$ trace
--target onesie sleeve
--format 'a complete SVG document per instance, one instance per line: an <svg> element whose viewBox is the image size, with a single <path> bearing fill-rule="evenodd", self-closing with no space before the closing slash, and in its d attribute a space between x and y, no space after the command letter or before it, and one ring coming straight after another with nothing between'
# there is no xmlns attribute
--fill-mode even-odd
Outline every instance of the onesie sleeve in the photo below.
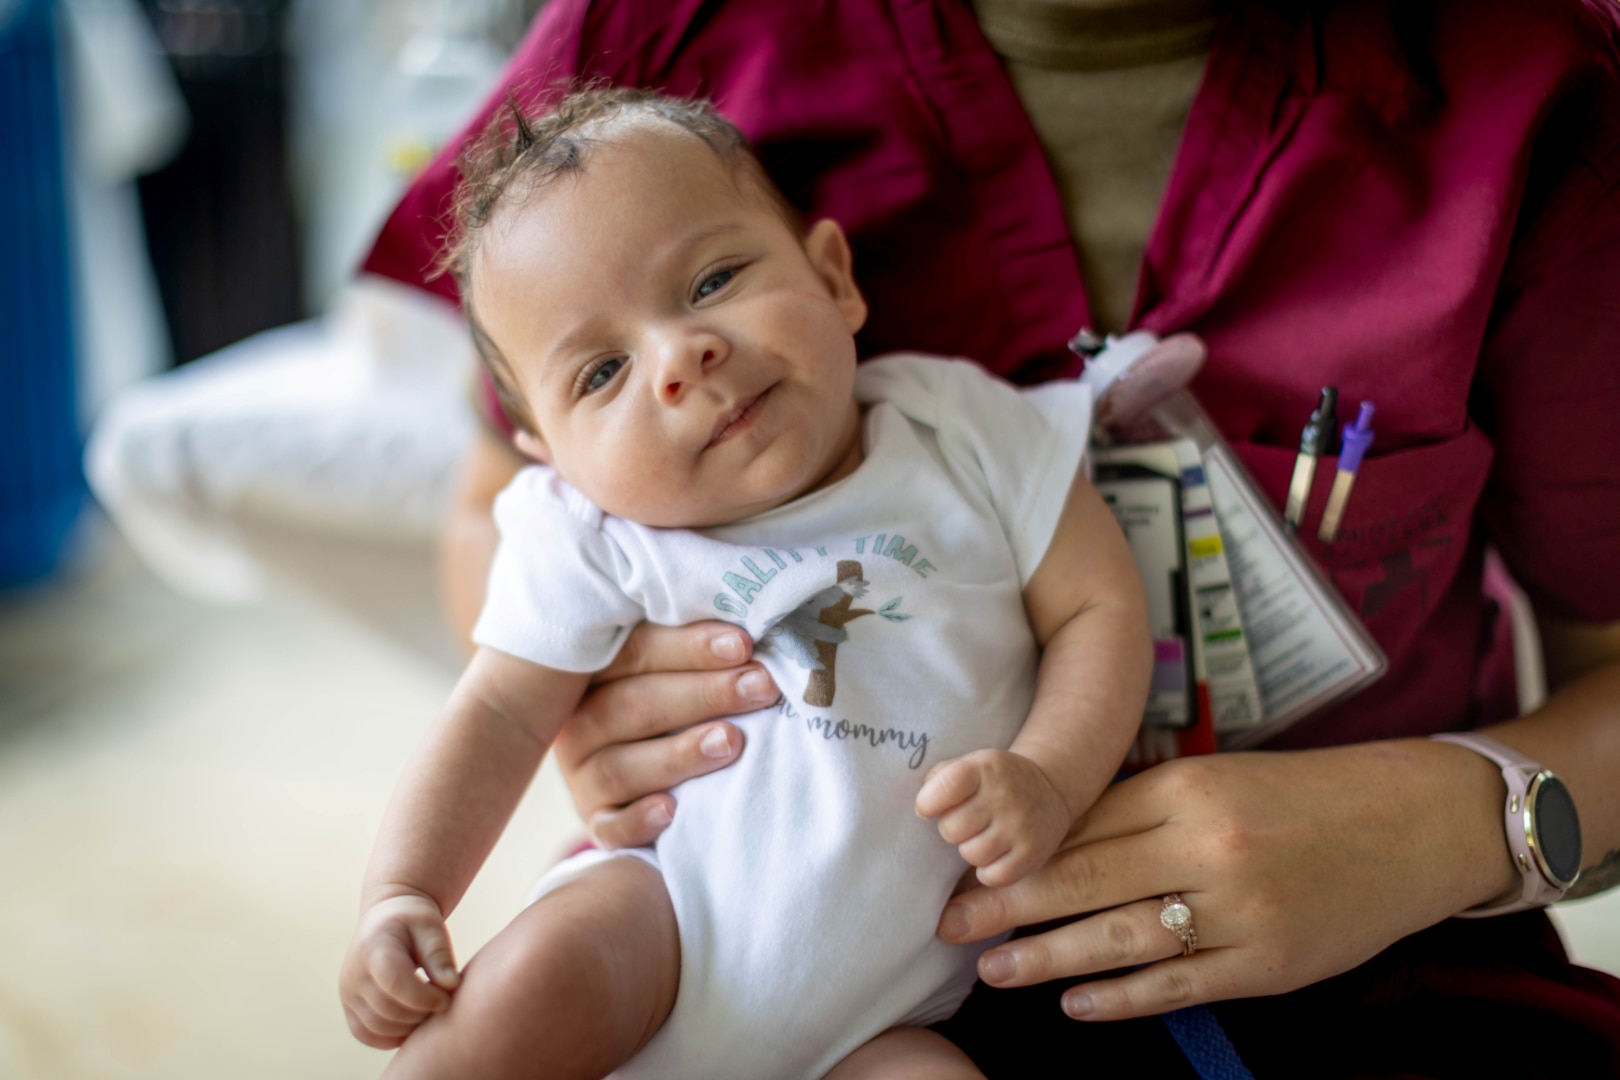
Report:
<svg viewBox="0 0 1620 1080"><path fill-rule="evenodd" d="M991 375L971 362L906 354L886 357L863 364L858 374L856 396L863 401L888 400L911 419L934 429L946 465L967 483L985 492L1010 542L1022 585L1027 585L1050 544L1077 471L1081 468L1091 426L1092 404L1089 389L1070 379L1021 390Z"/></svg>
<svg viewBox="0 0 1620 1080"><path fill-rule="evenodd" d="M644 618L642 608L621 588L629 569L623 555L602 529L603 513L546 467L525 468L497 498L493 511L501 540L491 569L486 603L472 634L475 642L563 672L593 672L607 665L621 648L629 630Z"/></svg>

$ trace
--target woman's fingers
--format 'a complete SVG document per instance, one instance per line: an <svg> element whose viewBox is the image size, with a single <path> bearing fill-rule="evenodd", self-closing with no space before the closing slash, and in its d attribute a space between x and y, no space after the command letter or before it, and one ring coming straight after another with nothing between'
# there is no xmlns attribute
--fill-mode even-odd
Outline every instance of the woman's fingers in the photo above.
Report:
<svg viewBox="0 0 1620 1080"><path fill-rule="evenodd" d="M1117 906L1161 891L1164 868L1176 864L1165 856L1167 845L1163 829L1062 850L1046 864L1009 887L972 889L949 900L942 914L937 932L944 940L956 943L976 941L1020 927Z"/></svg>
<svg viewBox="0 0 1620 1080"><path fill-rule="evenodd" d="M594 725L596 717L579 717L564 729L557 742L557 759L583 819L594 824L601 813L627 808L647 796L664 793L681 781L719 769L734 759L743 747L743 735L734 725L723 722L701 724L673 735L635 740L625 739L603 743L582 734L577 738L591 745L576 748L569 739L569 731ZM707 711L690 722L696 723L708 717ZM674 679L678 677L646 676L642 678Z"/></svg>
<svg viewBox="0 0 1620 1080"><path fill-rule="evenodd" d="M666 792L643 797L623 807L609 807L596 812L586 821L591 837L597 846L607 849L616 849L651 845L672 821L676 803L674 798Z"/></svg>
<svg viewBox="0 0 1620 1080"><path fill-rule="evenodd" d="M1066 991L1062 998L1063 1011L1073 1019L1095 1021L1126 1019L1160 1014L1192 1005L1238 996L1223 988L1230 963L1231 951L1199 952L1190 957L1176 956L1119 978L1091 981Z"/></svg>
<svg viewBox="0 0 1620 1080"><path fill-rule="evenodd" d="M742 735L732 724L703 722L755 710L777 701L779 692L762 666L748 663L752 644L747 634L729 623L707 622L679 628L642 624L633 631L613 663L593 679L593 686L554 742L553 752L578 811L598 843L611 848L649 844L670 823L676 804L666 793L673 785L728 765L743 749Z"/></svg>
<svg viewBox="0 0 1620 1080"><path fill-rule="evenodd" d="M979 970L988 983L1017 987L1067 976L1125 972L1069 989L1064 1009L1075 1018L1112 1019L1153 1014L1201 1002L1284 992L1348 970L1402 937L1479 902L1501 888L1500 781L1487 763L1426 740L1399 741L1286 753L1213 755L1162 764L1109 790L1072 830L1065 849L1029 877L1009 887L970 889L947 902L938 933L948 941L975 941L1015 927L1085 917L986 951ZM1186 957L1175 934L1158 924L1165 894L1178 891L1191 910L1198 951Z"/></svg>
<svg viewBox="0 0 1620 1080"><path fill-rule="evenodd" d="M743 630L725 623L705 622L682 627L669 627L643 622L633 630L613 662L593 678L593 682L606 683L629 676L657 672L684 672L734 668L746 662L751 654L751 640Z"/></svg>
<svg viewBox="0 0 1620 1080"><path fill-rule="evenodd" d="M1062 845L1063 849L1149 832L1167 823L1174 802L1173 795L1165 790L1165 771L1155 767L1108 787L1091 807L1076 819Z"/></svg>
<svg viewBox="0 0 1620 1080"><path fill-rule="evenodd" d="M755 710L775 701L780 696L767 672L756 664L739 669L714 672L675 672L638 675L594 687L588 693L556 742L556 752L565 770L606 747L657 737L718 717ZM650 793L649 789L627 793L631 798Z"/></svg>
<svg viewBox="0 0 1620 1080"><path fill-rule="evenodd" d="M756 710L775 701L779 693L762 667L750 666L738 671L649 674L626 678L593 688L553 745L556 758L582 818L609 835L616 834L642 844L663 828L644 834L652 804L641 805L638 819L612 816L687 779L708 773L731 762L743 748L742 734L730 723L702 723L715 717ZM674 730L678 735L659 738Z"/></svg>
<svg viewBox="0 0 1620 1080"><path fill-rule="evenodd" d="M996 987L1030 986L1057 978L1103 972L1133 967L1183 955L1184 943L1161 923L1162 898L1132 903L1028 937L1011 940L984 953L977 964L981 979ZM1200 948L1212 947L1222 939L1211 936L1211 927L1198 925ZM1183 898L1191 907L1197 903L1196 893Z"/></svg>
<svg viewBox="0 0 1620 1080"><path fill-rule="evenodd" d="M614 744L601 748L578 764L571 775L563 767L578 810L597 843L610 848L650 844L671 822L676 803L667 790L690 778L712 772L732 762L743 747L743 735L734 725L716 722L663 738Z"/></svg>
<svg viewBox="0 0 1620 1080"><path fill-rule="evenodd" d="M988 950L979 958L979 977L996 987L1029 986L1069 976L1124 970L1130 973L1118 977L1089 981L1066 991L1061 998L1065 1013L1076 1020L1115 1020L1152 1015L1230 996L1230 967L1235 951L1225 946L1219 920L1198 919L1201 894L1187 894L1182 898L1194 912L1198 949L1192 956L1185 955L1183 942L1161 922L1162 898L1136 902Z"/></svg>

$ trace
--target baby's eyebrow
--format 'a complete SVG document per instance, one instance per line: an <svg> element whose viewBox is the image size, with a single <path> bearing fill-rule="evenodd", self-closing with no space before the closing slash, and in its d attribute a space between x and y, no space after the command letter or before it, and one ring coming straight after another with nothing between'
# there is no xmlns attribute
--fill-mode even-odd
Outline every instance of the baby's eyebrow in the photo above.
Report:
<svg viewBox="0 0 1620 1080"><path fill-rule="evenodd" d="M733 233L745 234L748 230L744 222L730 221L708 226L682 235L661 251L654 253L648 261L648 266L656 266L661 263L678 262L692 251L710 240ZM546 355L543 378L548 378L556 368L558 359L591 344L593 338L601 337L604 332L600 325L601 319L593 318L573 327L552 346Z"/></svg>
<svg viewBox="0 0 1620 1080"><path fill-rule="evenodd" d="M673 247L678 252L682 252L698 246L706 241L725 234L735 232L746 232L746 226L740 222L723 222L686 235L679 240Z"/></svg>
<svg viewBox="0 0 1620 1080"><path fill-rule="evenodd" d="M551 367L559 356L573 351L588 343L594 338L602 337L602 332L599 328L601 319L594 317L575 326L551 347L547 357L547 367Z"/></svg>

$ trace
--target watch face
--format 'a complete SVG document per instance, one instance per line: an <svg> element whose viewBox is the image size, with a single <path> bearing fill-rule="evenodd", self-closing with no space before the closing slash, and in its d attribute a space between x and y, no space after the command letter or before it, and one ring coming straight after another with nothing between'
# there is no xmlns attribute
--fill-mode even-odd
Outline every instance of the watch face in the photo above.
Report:
<svg viewBox="0 0 1620 1080"><path fill-rule="evenodd" d="M1560 888L1567 888L1578 876L1581 860L1581 833L1575 806L1566 786L1552 774L1543 772L1533 781L1526 801L1531 810L1530 819L1533 824L1532 847L1547 876Z"/></svg>

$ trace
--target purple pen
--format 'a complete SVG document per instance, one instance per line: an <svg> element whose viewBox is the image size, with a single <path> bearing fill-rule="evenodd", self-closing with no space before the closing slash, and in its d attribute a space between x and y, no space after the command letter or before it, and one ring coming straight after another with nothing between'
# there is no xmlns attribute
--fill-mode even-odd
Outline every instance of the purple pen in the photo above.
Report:
<svg viewBox="0 0 1620 1080"><path fill-rule="evenodd" d="M1374 435L1370 422L1375 410L1374 402L1362 401L1356 422L1344 425L1338 469L1318 534L1320 540L1329 542L1335 540L1344 510L1349 498L1363 457L1373 441Z"/></svg>

